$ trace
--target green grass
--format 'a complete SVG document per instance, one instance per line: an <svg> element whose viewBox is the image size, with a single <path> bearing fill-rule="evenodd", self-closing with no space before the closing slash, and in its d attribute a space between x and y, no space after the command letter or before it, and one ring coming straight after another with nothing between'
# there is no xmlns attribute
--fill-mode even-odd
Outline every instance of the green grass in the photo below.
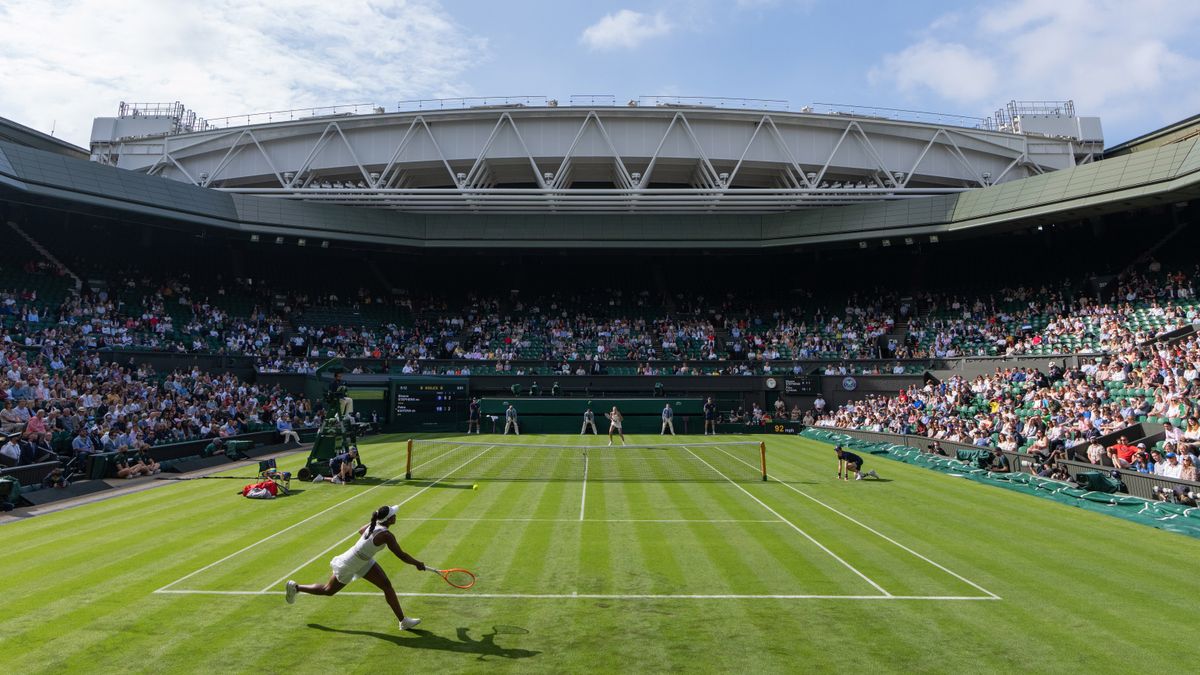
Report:
<svg viewBox="0 0 1200 675"><path fill-rule="evenodd" d="M887 481L838 482L829 445L772 435L768 442L771 482L755 480L752 449L703 447L663 453L591 451L584 483L581 453L457 447L450 438L423 449L414 481L382 481L402 474L405 448L399 437L380 437L362 447L374 480L353 485L299 484L295 495L266 503L234 495L247 480L215 478L187 481L0 526L0 667L5 672L389 672L416 669L427 672L724 672L871 671L974 672L1120 672L1175 668L1182 650L1169 648L1194 614L1200 541L883 459L869 460ZM360 579L335 598L304 596L288 607L277 579L326 580L329 558L349 546L347 537L384 503L404 503L395 531L403 547L433 565L469 567L480 576L476 588L461 592L384 554L378 559L401 594L406 611L425 620L418 632L400 633L380 593ZM577 443L580 437L522 437L522 442ZM295 470L304 458L295 455L280 465ZM471 442L515 440L473 435ZM713 439L680 437L698 446Z"/></svg>

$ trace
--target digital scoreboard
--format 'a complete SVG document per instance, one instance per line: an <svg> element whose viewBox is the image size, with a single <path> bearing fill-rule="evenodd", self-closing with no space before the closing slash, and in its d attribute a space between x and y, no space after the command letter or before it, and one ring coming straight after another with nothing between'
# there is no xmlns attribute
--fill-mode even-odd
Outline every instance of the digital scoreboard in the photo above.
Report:
<svg viewBox="0 0 1200 675"><path fill-rule="evenodd" d="M817 376L813 375L782 375L784 394L788 395L815 394L820 392L820 384Z"/></svg>
<svg viewBox="0 0 1200 675"><path fill-rule="evenodd" d="M469 402L469 386L467 378L396 378L391 381L392 401L392 423L412 427L466 420Z"/></svg>

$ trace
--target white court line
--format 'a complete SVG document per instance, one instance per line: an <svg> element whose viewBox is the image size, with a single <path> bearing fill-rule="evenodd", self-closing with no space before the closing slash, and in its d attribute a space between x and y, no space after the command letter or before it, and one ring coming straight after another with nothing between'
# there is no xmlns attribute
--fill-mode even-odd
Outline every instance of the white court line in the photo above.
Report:
<svg viewBox="0 0 1200 675"><path fill-rule="evenodd" d="M992 601L1000 598L977 596L911 596L889 595L825 595L793 594L591 594L580 593L560 594L485 593L466 592L458 593L433 592L397 592L396 596L459 599L597 599L620 600L856 600L879 601ZM248 591L175 589L154 591L158 594L236 596L269 596L279 595L278 591ZM336 596L380 597L380 592L366 592L342 591Z"/></svg>
<svg viewBox="0 0 1200 675"><path fill-rule="evenodd" d="M593 519L585 519L581 521L574 518L489 518L437 517L408 517L397 518L397 522L447 521L452 522L547 522L551 523L566 522L611 523L712 523L716 524L729 523L743 523L786 524L782 521L775 519Z"/></svg>
<svg viewBox="0 0 1200 675"><path fill-rule="evenodd" d="M884 534L793 486L772 476L767 477L814 502L876 535L916 557L988 595L993 599L1001 599L999 596L976 583L958 574L938 563ZM717 448L722 452L735 460L754 468L758 468L751 464L722 449Z"/></svg>
<svg viewBox="0 0 1200 675"><path fill-rule="evenodd" d="M164 591L179 583L216 566L230 559L324 514L346 503L384 486L405 475L402 473L377 485L357 493L335 504L292 525L232 553L218 560L188 574L166 585L155 591L156 593ZM440 458L459 448L455 447L421 465L423 466Z"/></svg>
<svg viewBox="0 0 1200 675"><path fill-rule="evenodd" d="M359 532L356 531L339 540L324 550L287 573L280 578L264 587L263 592L268 591L288 579L298 571L326 555L332 550L350 539L359 536ZM397 504L397 507L402 506L436 485L459 469L474 461L493 448L489 447L451 470L441 477L435 480Z"/></svg>
<svg viewBox="0 0 1200 675"><path fill-rule="evenodd" d="M581 501L579 518L580 522L584 520L585 507L586 503L586 495L588 471L588 455L585 448L583 453L585 462L583 475L583 479L581 493Z"/></svg>
<svg viewBox="0 0 1200 675"><path fill-rule="evenodd" d="M769 512L790 526L800 534L872 586L885 596L893 596L889 592L868 577L803 530L777 512L757 497L693 452L686 446L682 447L716 473L740 490Z"/></svg>

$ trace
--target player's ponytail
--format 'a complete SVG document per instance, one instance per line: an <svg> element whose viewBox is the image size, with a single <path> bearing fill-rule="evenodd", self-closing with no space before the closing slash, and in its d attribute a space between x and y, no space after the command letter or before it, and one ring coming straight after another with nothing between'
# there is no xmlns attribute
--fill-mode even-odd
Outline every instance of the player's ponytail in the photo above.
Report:
<svg viewBox="0 0 1200 675"><path fill-rule="evenodd" d="M364 539L369 538L376 528L379 522L387 521L391 518L395 516L398 511L398 506L390 506L386 505L381 507L372 513L370 525L364 534Z"/></svg>
<svg viewBox="0 0 1200 675"><path fill-rule="evenodd" d="M388 506L384 506L372 513L370 524L363 538L369 538L372 534L382 513L386 513L388 509Z"/></svg>

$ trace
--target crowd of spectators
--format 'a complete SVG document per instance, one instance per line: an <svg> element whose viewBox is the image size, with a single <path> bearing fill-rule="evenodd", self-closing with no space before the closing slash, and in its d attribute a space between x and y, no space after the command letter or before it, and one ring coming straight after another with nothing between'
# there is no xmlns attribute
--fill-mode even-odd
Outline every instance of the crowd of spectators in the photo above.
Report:
<svg viewBox="0 0 1200 675"><path fill-rule="evenodd" d="M1046 472L1052 471L1057 458L1085 458L1094 464L1167 477L1194 480L1200 451L1200 339L1193 335L1174 342L1140 342L1137 335L1124 334L1112 343L1113 351L1084 361L1079 367L1065 368L1053 361L1044 368L997 368L993 373L972 378L958 376L907 388L894 395L869 396L846 404L818 418L819 426L917 435L1013 452L1029 452ZM1161 427L1162 441L1134 446L1126 436L1104 445L1100 439L1139 423L1152 427L1147 438L1156 438Z"/></svg>
<svg viewBox="0 0 1200 675"><path fill-rule="evenodd" d="M128 453L128 466L142 468L124 474L133 475L158 469L151 459L154 445L197 439L228 437L275 426L282 420L299 429L317 425L310 402L290 396L282 390L250 384L230 374L209 374L196 369L160 374L148 366L105 362L95 350L77 350L48 338L34 347L0 342L0 367L4 370L0 386L0 430L5 436L0 452L5 464L16 465L51 459L79 457L98 452Z"/></svg>

